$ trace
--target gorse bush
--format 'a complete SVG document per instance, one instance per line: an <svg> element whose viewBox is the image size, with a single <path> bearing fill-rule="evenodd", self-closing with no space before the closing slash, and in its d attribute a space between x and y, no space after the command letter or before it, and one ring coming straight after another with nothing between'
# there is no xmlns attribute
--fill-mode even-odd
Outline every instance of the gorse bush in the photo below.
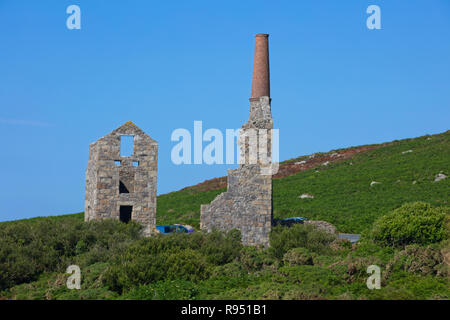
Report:
<svg viewBox="0 0 450 320"><path fill-rule="evenodd" d="M184 280L165 280L146 285L142 285L135 287L121 297L122 299L143 300L187 300L194 299L198 294L198 290L193 282L188 281Z"/></svg>
<svg viewBox="0 0 450 320"><path fill-rule="evenodd" d="M450 214L450 208L446 207L431 207L431 205L423 202L414 202L405 204L386 215L378 219L374 224L372 231L373 239L380 244L394 246L403 246L414 243L424 245L439 242L446 238L445 221L446 215Z"/></svg>
<svg viewBox="0 0 450 320"><path fill-rule="evenodd" d="M127 246L131 241L139 238L141 227L135 223L125 224L112 220L85 223L76 219L59 220L45 219L41 219L31 222L22 221L0 224L0 291L14 285L35 280L42 272L64 272L68 265L75 263L83 266L102 261L107 261L112 253L120 250Z"/></svg>
<svg viewBox="0 0 450 320"><path fill-rule="evenodd" d="M243 270L250 271L250 272L259 270L266 264L270 264L271 262L265 251L255 247L244 247L241 251L239 258L239 261L241 265Z"/></svg>
<svg viewBox="0 0 450 320"><path fill-rule="evenodd" d="M111 266L105 274L105 283L111 290L121 293L139 285L145 285L164 280L175 280L177 279L191 281L197 281L206 279L210 275L211 266L199 252L191 249L174 249L167 252L162 252L153 255L148 253L138 254L129 250L112 262Z"/></svg>
<svg viewBox="0 0 450 320"><path fill-rule="evenodd" d="M447 276L448 271L444 263L444 258L440 249L431 245L424 247L416 245L408 245L401 251L396 253L394 257L387 266L387 272L393 273L396 271L405 271L411 273L426 275L440 276L444 277Z"/></svg>
<svg viewBox="0 0 450 320"><path fill-rule="evenodd" d="M313 265L313 260L312 256L308 250L304 248L294 248L290 250L283 256L283 261L286 265L290 266L299 265Z"/></svg>
<svg viewBox="0 0 450 320"><path fill-rule="evenodd" d="M217 232L213 232L206 237L205 237L200 249L200 252L206 256L208 261L209 262L216 265L222 265L226 263L230 262L239 256L240 252L243 247L241 243L241 233L237 230L232 230L227 233Z"/></svg>
<svg viewBox="0 0 450 320"><path fill-rule="evenodd" d="M234 230L227 233L215 232L207 234L202 233L186 234L176 234L168 236L163 235L142 239L132 245L125 251L115 256L111 261L111 266L105 274L104 283L113 291L122 293L140 285L146 286L159 281L176 279L195 282L207 279L211 274L215 266L223 265L238 257L242 248L240 233Z"/></svg>
<svg viewBox="0 0 450 320"><path fill-rule="evenodd" d="M312 252L323 253L330 250L329 245L337 236L325 232L310 225L296 224L291 227L276 226L272 230L270 241L270 246L269 250L274 257L281 260L286 252L293 248L298 248L300 247L308 249Z"/></svg>
<svg viewBox="0 0 450 320"><path fill-rule="evenodd" d="M303 290L315 295L318 296L322 295L328 291L332 291L339 287L342 282L341 278L328 268L306 265L299 265L295 266L284 266L279 269L279 272L285 277L285 281L292 283L297 283L301 282Z"/></svg>

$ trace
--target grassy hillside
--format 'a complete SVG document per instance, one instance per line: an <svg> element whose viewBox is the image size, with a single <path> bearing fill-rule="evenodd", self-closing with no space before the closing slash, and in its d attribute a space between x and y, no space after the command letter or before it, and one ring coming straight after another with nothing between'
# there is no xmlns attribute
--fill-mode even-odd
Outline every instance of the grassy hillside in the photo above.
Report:
<svg viewBox="0 0 450 320"><path fill-rule="evenodd" d="M285 217L298 215L313 219L325 220L335 224L340 231L347 232L361 232L370 228L375 219L405 202L421 200L436 205L448 205L450 200L450 179L434 183L435 175L442 171L449 175L450 167L450 131L444 134L433 136L430 140L426 137L401 141L357 155L351 159L338 163L299 173L289 177L274 181L274 217ZM303 193L310 193L314 195L314 199L298 199L298 195ZM371 181L381 182L381 184L370 186ZM413 152L402 153L409 150Z"/></svg>
<svg viewBox="0 0 450 320"><path fill-rule="evenodd" d="M308 226L297 226L293 228L275 227L271 237L271 248L265 250L240 246L239 235L220 233L154 237L150 239L141 239L138 232L139 226L112 221L83 223L83 213L0 223L0 298L19 299L212 299L220 298L261 299L450 299L445 259L449 259L448 241L440 239L433 242L419 245L411 241L401 246L394 247L375 241L370 232L376 220L407 202L422 201L448 214L450 187L450 179L434 182L437 173L450 174L450 131L441 134L397 141L384 144L349 148L301 157L282 162L279 173L274 179L273 191L274 217L304 216L310 219L327 221L335 225L340 232L363 233L361 243L353 246ZM208 203L225 190L226 180L222 177L158 197L157 224L186 223L198 228L200 205ZM369 264L377 264L383 269L382 290L369 291L364 283L367 277L365 270ZM79 264L83 274L82 291L67 290L65 268L70 264ZM312 194L314 199L299 199L300 194ZM371 186L372 181L381 182Z"/></svg>
<svg viewBox="0 0 450 320"><path fill-rule="evenodd" d="M274 203L274 218L282 218L293 216L302 216L312 219L325 220L335 225L342 232L360 233L370 228L375 219L406 202L421 200L436 205L449 205L450 197L450 178L434 183L435 175L441 172L450 175L450 130L442 134L398 141L360 153L341 161L329 161L329 165L321 165L330 159L326 155L335 153L339 154L340 149L324 154L314 156L324 160L316 162L316 166L279 179L274 179L273 191ZM225 191L225 187L202 192L198 192L193 188L158 196L158 224L178 222L199 226L199 212L200 204L208 203L219 193ZM302 161L311 161L308 155L284 162L282 165ZM299 194L308 193L314 195L314 199L299 199ZM370 186L371 181L381 182L381 184Z"/></svg>

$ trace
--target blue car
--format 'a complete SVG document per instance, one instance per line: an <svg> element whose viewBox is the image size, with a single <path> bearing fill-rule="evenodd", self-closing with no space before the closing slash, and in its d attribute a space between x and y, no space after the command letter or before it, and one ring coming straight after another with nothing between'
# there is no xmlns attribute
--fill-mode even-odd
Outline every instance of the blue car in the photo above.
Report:
<svg viewBox="0 0 450 320"><path fill-rule="evenodd" d="M292 217L288 218L282 219L282 221L289 222L293 222L302 223L304 221L308 220L307 218L303 217Z"/></svg>
<svg viewBox="0 0 450 320"><path fill-rule="evenodd" d="M157 233L162 234L185 233L190 233L194 232L194 228L188 225L174 224L172 225L157 225L156 227Z"/></svg>
<svg viewBox="0 0 450 320"><path fill-rule="evenodd" d="M285 226L290 226L294 224L303 224L303 222L308 220L307 218L303 217L291 217L279 220L278 220L276 224L279 224Z"/></svg>

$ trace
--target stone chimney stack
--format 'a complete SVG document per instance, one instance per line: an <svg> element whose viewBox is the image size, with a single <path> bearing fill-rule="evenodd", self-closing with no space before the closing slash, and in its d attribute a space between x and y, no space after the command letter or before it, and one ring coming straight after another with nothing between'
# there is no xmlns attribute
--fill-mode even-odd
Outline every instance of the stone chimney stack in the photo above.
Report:
<svg viewBox="0 0 450 320"><path fill-rule="evenodd" d="M274 173L272 163L272 139L273 121L271 111L268 41L268 34L256 34L255 45L254 65L249 117L248 122L243 124L239 135L238 144L240 149L239 168L228 171L227 186L227 191L219 195L209 204L202 204L200 210L200 228L209 232L215 229L228 231L236 228L241 231L242 242L246 245L264 246L268 248L273 217L272 204L272 177Z"/></svg>
<svg viewBox="0 0 450 320"><path fill-rule="evenodd" d="M251 96L250 100L258 99L264 96L270 97L270 88L269 65L268 34L255 34L255 46L254 63Z"/></svg>

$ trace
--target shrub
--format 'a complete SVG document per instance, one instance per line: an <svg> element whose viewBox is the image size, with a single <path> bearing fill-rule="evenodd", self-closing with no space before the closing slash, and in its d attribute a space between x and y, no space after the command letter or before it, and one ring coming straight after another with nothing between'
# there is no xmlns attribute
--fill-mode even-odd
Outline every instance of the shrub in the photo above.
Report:
<svg viewBox="0 0 450 320"><path fill-rule="evenodd" d="M240 252L243 247L241 241L241 235L239 230L234 229L227 233L216 231L208 234L199 251L207 257L207 261L213 264L218 265L222 265L230 262L239 256Z"/></svg>
<svg viewBox="0 0 450 320"><path fill-rule="evenodd" d="M203 233L189 234L178 234L166 236L162 235L139 240L129 247L126 251L115 256L111 261L111 266L105 274L104 282L111 290L121 293L139 285L145 285L164 280L183 280L196 282L207 279L211 274L215 265L220 266L230 262L239 256L242 246L240 240L240 232L232 231L225 233L217 231L207 234Z"/></svg>
<svg viewBox="0 0 450 320"><path fill-rule="evenodd" d="M280 274L284 277L288 283L294 283L298 284L296 287L301 290L308 292L309 294L321 296L340 288L339 287L342 283L342 279L336 275L333 271L328 268L308 265L303 265L299 266L284 266L279 269Z"/></svg>
<svg viewBox="0 0 450 320"><path fill-rule="evenodd" d="M301 247L309 249L311 252L322 253L327 252L331 250L328 246L336 237L312 226L308 225L297 224L291 227L275 226L272 230L270 241L271 246L269 249L270 253L276 258L281 260L286 252L293 248L297 248Z"/></svg>
<svg viewBox="0 0 450 320"><path fill-rule="evenodd" d="M242 268L248 271L256 271L261 269L264 263L264 257L262 252L258 248L252 247L245 247L241 252L239 257L239 261L242 265Z"/></svg>
<svg viewBox="0 0 450 320"><path fill-rule="evenodd" d="M212 276L215 277L225 276L226 277L233 278L240 277L246 273L242 268L242 264L237 261L234 261L227 264L215 267L212 273Z"/></svg>
<svg viewBox="0 0 450 320"><path fill-rule="evenodd" d="M307 249L303 248L295 248L290 250L285 254L283 258L283 262L287 265L293 266L296 265L313 265L313 260L312 256Z"/></svg>
<svg viewBox="0 0 450 320"><path fill-rule="evenodd" d="M444 262L444 258L440 250L432 246L422 247L415 245L407 245L405 249L397 253L387 266L387 270L389 274L398 271L404 271L416 274L440 276L447 276L447 271Z"/></svg>
<svg viewBox="0 0 450 320"><path fill-rule="evenodd" d="M374 224L372 231L372 236L375 241L383 245L400 246L416 243L422 245L438 242L446 238L444 219L449 212L449 207L438 207L432 208L429 204L422 202L414 202L405 204L386 215L378 219Z"/></svg>
<svg viewBox="0 0 450 320"><path fill-rule="evenodd" d="M284 300L325 300L325 298L321 296L317 293L311 293L306 290L298 289L292 289L288 291L287 291L282 298Z"/></svg>
<svg viewBox="0 0 450 320"><path fill-rule="evenodd" d="M259 248L252 246L245 246L241 251L238 262L242 265L242 269L251 272L258 271L265 267L273 265L275 261L273 257L270 256L267 250L263 250Z"/></svg>
<svg viewBox="0 0 450 320"><path fill-rule="evenodd" d="M190 249L173 249L168 251L155 254L150 254L144 250L138 251L132 248L112 261L112 266L106 271L104 279L105 284L112 290L116 292L122 293L136 286L149 284L163 280L177 280L197 281L208 278L210 272L210 267L203 256L197 251Z"/></svg>
<svg viewBox="0 0 450 320"><path fill-rule="evenodd" d="M111 254L124 248L132 241L140 237L141 226L134 223L124 224L118 221L112 220L98 221L86 223L78 219L70 218L55 220L48 218L41 218L31 221L20 221L0 224L0 283L0 290L6 289L18 284L35 280L44 272L64 272L68 265L76 263L82 267L97 262L108 261Z"/></svg>
<svg viewBox="0 0 450 320"><path fill-rule="evenodd" d="M352 249L352 244L349 240L345 239L336 239L331 243L330 244L330 248L334 250L335 251L339 251L348 250Z"/></svg>
<svg viewBox="0 0 450 320"><path fill-rule="evenodd" d="M122 296L121 295L121 299L144 300L190 300L195 298L198 294L198 290L194 283L188 281L182 280L166 280L164 281L159 281L155 283L146 285L142 285L135 287L127 293Z"/></svg>
<svg viewBox="0 0 450 320"><path fill-rule="evenodd" d="M210 267L205 258L197 251L191 249L187 249L180 252L176 252L169 254L166 261L167 269L165 276L166 279L180 279L192 281L197 281L207 279L210 273Z"/></svg>

